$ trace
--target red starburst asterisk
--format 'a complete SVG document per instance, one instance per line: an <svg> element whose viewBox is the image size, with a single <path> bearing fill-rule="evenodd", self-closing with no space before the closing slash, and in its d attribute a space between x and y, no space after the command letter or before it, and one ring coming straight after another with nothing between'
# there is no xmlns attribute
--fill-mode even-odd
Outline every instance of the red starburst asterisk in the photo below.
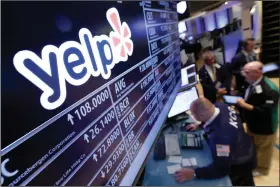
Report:
<svg viewBox="0 0 280 187"><path fill-rule="evenodd" d="M133 43L131 39L131 32L126 22L122 22L122 25L121 23L119 14L116 8L112 8L108 10L106 15L109 22L114 31L110 33L110 38L113 44L113 47L116 48L117 53L119 54L120 60L125 61L127 60L129 54L129 56L131 56L133 51Z"/></svg>

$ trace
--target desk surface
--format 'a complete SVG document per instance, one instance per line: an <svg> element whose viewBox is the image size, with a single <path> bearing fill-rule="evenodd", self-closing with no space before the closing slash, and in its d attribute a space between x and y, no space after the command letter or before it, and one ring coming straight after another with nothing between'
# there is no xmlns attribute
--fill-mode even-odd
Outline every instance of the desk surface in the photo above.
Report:
<svg viewBox="0 0 280 187"><path fill-rule="evenodd" d="M167 166L170 165L175 165L167 162L168 158L167 156L166 160L155 161L153 158L153 151L152 151L148 158L146 165L144 177L143 182L143 186L232 186L229 176L218 179L211 180L195 179L179 184L175 182L173 175L168 174L167 170ZM210 149L205 140L203 140L203 150L186 149L188 150L181 149L181 156L184 158L188 158L195 157L197 161L197 167L201 167L206 166L212 162L212 158L211 154ZM178 133L180 133L178 129L177 128Z"/></svg>

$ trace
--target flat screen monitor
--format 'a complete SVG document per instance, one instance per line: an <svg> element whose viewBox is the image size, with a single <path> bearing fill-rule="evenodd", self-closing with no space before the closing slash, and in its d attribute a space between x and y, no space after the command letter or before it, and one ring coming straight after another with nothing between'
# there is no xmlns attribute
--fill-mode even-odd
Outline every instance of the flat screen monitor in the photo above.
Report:
<svg viewBox="0 0 280 187"><path fill-rule="evenodd" d="M181 89L185 89L193 86L198 83L197 78L196 68L195 64L192 64L186 67L181 69L181 78L182 80Z"/></svg>
<svg viewBox="0 0 280 187"><path fill-rule="evenodd" d="M1 91L2 98L1 165L1 185L60 186L68 185L79 186L87 186L118 185L129 186L133 184L164 122L181 85L181 77L180 46L178 32L178 17L175 3L163 1L135 2L124 1L104 2L86 1L68 2L64 1L26 2L2 2L2 34L7 37L2 38Z"/></svg>
<svg viewBox="0 0 280 187"><path fill-rule="evenodd" d="M193 87L189 89L182 92L178 93L174 102L168 114L169 119L170 118L187 111L191 108L190 107L191 103L199 97L198 94L196 87Z"/></svg>

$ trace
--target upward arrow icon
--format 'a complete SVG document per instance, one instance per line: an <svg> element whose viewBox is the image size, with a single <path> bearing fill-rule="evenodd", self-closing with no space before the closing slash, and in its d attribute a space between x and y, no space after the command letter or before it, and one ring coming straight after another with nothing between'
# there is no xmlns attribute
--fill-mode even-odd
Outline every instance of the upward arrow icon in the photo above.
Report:
<svg viewBox="0 0 280 187"><path fill-rule="evenodd" d="M73 126L74 124L73 118L74 118L70 113L67 115L68 122L69 120Z"/></svg>
<svg viewBox="0 0 280 187"><path fill-rule="evenodd" d="M93 158L97 163L97 155L95 154L93 154Z"/></svg>
<svg viewBox="0 0 280 187"><path fill-rule="evenodd" d="M86 134L84 134L84 139L88 144L89 142L89 136Z"/></svg>

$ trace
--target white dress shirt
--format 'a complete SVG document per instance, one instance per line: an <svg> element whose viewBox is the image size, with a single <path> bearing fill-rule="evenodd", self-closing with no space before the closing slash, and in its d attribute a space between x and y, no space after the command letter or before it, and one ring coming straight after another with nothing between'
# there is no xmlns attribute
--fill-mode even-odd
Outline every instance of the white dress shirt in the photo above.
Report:
<svg viewBox="0 0 280 187"><path fill-rule="evenodd" d="M247 101L249 95L249 91L251 90L249 90L251 86L253 87L252 90L256 87L255 86L259 84L263 77L262 75L258 80L251 84L250 85L246 90L244 98L245 101Z"/></svg>
<svg viewBox="0 0 280 187"><path fill-rule="evenodd" d="M213 122L214 119L219 115L220 111L220 109L216 107L215 106L215 110L213 115L208 121L207 120L203 126L203 128L204 128L212 122Z"/></svg>
<svg viewBox="0 0 280 187"><path fill-rule="evenodd" d="M210 66L206 64L205 65L206 70L214 83L216 80L216 68L214 64L211 66ZM213 70L212 68L213 66Z"/></svg>
<svg viewBox="0 0 280 187"><path fill-rule="evenodd" d="M250 59L250 55L252 57L257 55L253 52L249 53L251 54L248 53L244 50L242 50L242 53L245 55L247 63L250 62L254 61Z"/></svg>

